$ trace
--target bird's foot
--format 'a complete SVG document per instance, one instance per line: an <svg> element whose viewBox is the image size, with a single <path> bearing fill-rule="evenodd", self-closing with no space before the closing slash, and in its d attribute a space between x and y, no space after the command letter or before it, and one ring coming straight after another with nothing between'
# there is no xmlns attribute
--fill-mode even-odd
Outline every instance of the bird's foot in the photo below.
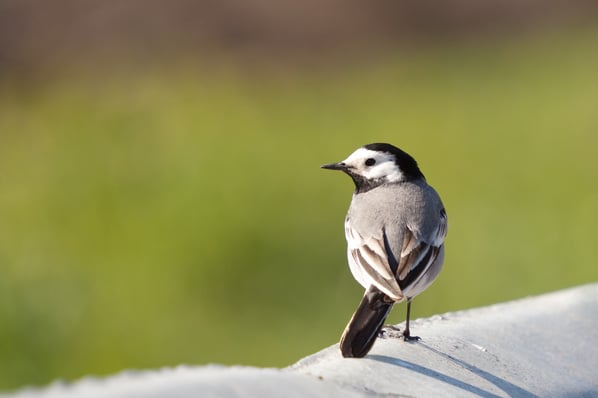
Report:
<svg viewBox="0 0 598 398"><path fill-rule="evenodd" d="M403 335L399 327L392 325L386 325L382 327L378 333L378 337L383 339L388 338L401 338Z"/></svg>
<svg viewBox="0 0 598 398"><path fill-rule="evenodd" d="M421 340L422 339L418 336L411 336L410 332L407 328L402 334L402 337L405 342L413 342Z"/></svg>

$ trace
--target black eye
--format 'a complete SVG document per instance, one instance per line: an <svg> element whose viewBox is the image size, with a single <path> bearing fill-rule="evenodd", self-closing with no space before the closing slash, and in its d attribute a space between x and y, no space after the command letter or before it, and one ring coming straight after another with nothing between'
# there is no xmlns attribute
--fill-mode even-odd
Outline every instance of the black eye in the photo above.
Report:
<svg viewBox="0 0 598 398"><path fill-rule="evenodd" d="M365 165L368 166L374 166L372 165L376 164L376 160L372 158L368 158L365 162Z"/></svg>

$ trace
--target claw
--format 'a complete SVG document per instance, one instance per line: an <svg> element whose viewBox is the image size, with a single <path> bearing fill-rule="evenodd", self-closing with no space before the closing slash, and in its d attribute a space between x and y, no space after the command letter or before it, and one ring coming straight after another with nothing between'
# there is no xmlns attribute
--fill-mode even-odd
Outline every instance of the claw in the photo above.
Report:
<svg viewBox="0 0 598 398"><path fill-rule="evenodd" d="M412 342L421 340L422 339L418 336L411 336L409 331L408 329L404 331L402 335L404 341L407 342Z"/></svg>

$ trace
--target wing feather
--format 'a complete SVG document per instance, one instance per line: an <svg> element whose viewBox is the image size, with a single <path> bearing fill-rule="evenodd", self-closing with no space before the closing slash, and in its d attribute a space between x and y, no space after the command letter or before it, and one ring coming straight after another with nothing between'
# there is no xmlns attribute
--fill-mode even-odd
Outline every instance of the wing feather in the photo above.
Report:
<svg viewBox="0 0 598 398"><path fill-rule="evenodd" d="M383 238L381 239L371 237L365 240L353 229L347 226L347 237L353 237L349 249L351 256L355 263L371 280L376 286L386 294L396 300L401 300L403 296L395 275L393 268L389 265L389 259Z"/></svg>
<svg viewBox="0 0 598 398"><path fill-rule="evenodd" d="M403 246L399 263L396 274L399 280L399 284L403 289L410 284L414 282L427 271L437 258L447 233L447 216L443 207L440 212L439 223L428 239L421 237L417 237L412 228L407 226L404 233Z"/></svg>
<svg viewBox="0 0 598 398"><path fill-rule="evenodd" d="M376 253L376 246L380 246L374 241L370 241L369 245L367 244L361 246L358 251L365 261L373 270L381 275L385 279L391 280L394 279L394 274L392 273L385 254L380 255Z"/></svg>
<svg viewBox="0 0 598 398"><path fill-rule="evenodd" d="M394 253L389 240L394 234L387 235L387 231L383 227L380 237L369 237L365 238L350 226L348 218L345 224L345 231L349 246L350 257L363 273L368 276L372 283L392 299L399 301L404 298L403 290L419 279L434 262L437 258L447 232L447 217L443 208L438 225L427 237L418 236L417 229L406 226L402 234L402 245L400 253Z"/></svg>

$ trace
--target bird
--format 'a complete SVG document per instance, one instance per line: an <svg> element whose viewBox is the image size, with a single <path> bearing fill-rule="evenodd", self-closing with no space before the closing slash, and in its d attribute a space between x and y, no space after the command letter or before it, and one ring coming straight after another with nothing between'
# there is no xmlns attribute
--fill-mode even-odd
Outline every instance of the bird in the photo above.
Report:
<svg viewBox="0 0 598 398"><path fill-rule="evenodd" d="M412 299L429 287L439 274L444 261L444 245L448 224L447 214L439 195L427 182L416 161L411 155L388 143L373 143L358 148L343 161L320 166L325 169L341 171L350 176L355 186L348 212L344 222L349 268L356 281L364 287L365 292L357 309L343 332L340 343L340 350L343 357L359 358L367 355L379 334L390 311L395 303L407 301L407 311L405 327L402 336L405 341L420 339L411 335L409 323Z"/></svg>

